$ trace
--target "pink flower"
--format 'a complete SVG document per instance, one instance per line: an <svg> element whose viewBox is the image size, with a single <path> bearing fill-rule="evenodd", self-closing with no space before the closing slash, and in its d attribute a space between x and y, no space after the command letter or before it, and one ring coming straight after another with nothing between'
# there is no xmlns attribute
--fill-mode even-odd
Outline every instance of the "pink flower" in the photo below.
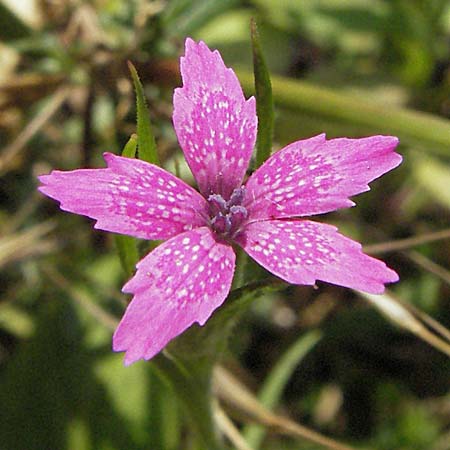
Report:
<svg viewBox="0 0 450 450"><path fill-rule="evenodd" d="M301 218L355 205L348 197L369 190L368 183L401 163L401 157L394 151L399 139L388 136L376 136L358 139L343 138L328 140L322 135L293 143L274 154L244 182L245 175L255 142L257 127L254 97L246 100L235 73L225 66L219 52L210 50L204 43L187 39L185 54L180 60L184 86L175 90L173 121L180 145L199 187L199 192L163 169L145 162L104 153L108 168L78 170L67 172L55 171L40 177L40 191L61 203L61 209L96 219L95 228L146 239L168 239L139 262L135 276L123 286L123 291L134 295L113 337L114 351L126 351L125 364L154 357L171 340L196 322L203 326L215 309L222 304L230 291L235 265L235 255L232 245L237 244L267 270L290 283L312 285L319 280L372 293L383 293L385 283L398 281L398 276L382 262L364 254L359 244L339 234L334 226Z"/></svg>

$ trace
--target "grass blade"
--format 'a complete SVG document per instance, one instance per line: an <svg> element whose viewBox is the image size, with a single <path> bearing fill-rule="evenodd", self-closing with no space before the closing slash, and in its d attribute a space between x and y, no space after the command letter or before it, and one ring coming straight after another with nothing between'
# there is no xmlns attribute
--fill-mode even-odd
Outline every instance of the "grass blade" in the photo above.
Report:
<svg viewBox="0 0 450 450"><path fill-rule="evenodd" d="M136 70L132 63L128 62L129 69L131 74L136 94L137 120L138 150L139 158L150 163L157 165L159 165L159 160L157 152L155 139L152 130L150 121L149 112L145 98L143 87Z"/></svg>
<svg viewBox="0 0 450 450"><path fill-rule="evenodd" d="M257 149L256 154L256 167L259 167L271 154L274 123L272 88L269 72L262 52L256 21L252 18L251 23L251 35L253 55L253 59L254 77L258 123Z"/></svg>
<svg viewBox="0 0 450 450"><path fill-rule="evenodd" d="M314 346L319 340L321 336L318 331L311 331L298 339L284 354L271 371L266 379L258 396L260 403L268 409L271 410L275 408L279 402L284 389L293 372L300 362ZM245 427L243 434L250 446L255 450L260 447L266 433L265 427L257 424L252 424Z"/></svg>

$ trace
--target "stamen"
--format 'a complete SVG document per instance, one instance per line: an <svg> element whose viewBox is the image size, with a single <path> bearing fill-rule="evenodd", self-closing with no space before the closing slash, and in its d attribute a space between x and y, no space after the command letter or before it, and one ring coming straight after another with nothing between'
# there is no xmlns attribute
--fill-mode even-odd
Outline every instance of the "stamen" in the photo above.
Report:
<svg viewBox="0 0 450 450"><path fill-rule="evenodd" d="M210 220L209 222L212 229L217 233L225 237L232 237L236 234L248 215L247 209L242 206L245 194L245 188L242 186L233 191L228 201L225 201L223 197L219 194L212 194L208 197Z"/></svg>
<svg viewBox="0 0 450 450"><path fill-rule="evenodd" d="M220 212L219 214L212 218L211 223L212 226L215 231L219 233L224 235L228 234L231 229L232 225L230 214L224 215Z"/></svg>
<svg viewBox="0 0 450 450"><path fill-rule="evenodd" d="M219 212L224 213L226 213L227 209L227 203L220 194L212 194L208 197L208 201L210 205L210 211L211 215L215 215L219 213Z"/></svg>
<svg viewBox="0 0 450 450"><path fill-rule="evenodd" d="M245 194L245 188L246 187L242 186L234 190L228 202L227 201L228 206L241 205L243 201Z"/></svg>

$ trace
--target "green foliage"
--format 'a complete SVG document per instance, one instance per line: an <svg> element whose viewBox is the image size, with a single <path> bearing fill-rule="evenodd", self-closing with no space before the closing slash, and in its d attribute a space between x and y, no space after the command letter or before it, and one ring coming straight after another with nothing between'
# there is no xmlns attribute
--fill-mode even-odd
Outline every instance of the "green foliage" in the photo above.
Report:
<svg viewBox="0 0 450 450"><path fill-rule="evenodd" d="M158 165L159 160L154 136L151 127L149 113L146 101L143 87L135 68L129 61L128 65L133 81L136 93L137 125L137 143L139 158L145 161Z"/></svg>
<svg viewBox="0 0 450 450"><path fill-rule="evenodd" d="M251 22L251 34L253 54L254 75L255 83L255 89L257 105L258 129L256 156L256 167L258 167L270 156L272 149L272 144L274 121L273 103L272 94L272 89L269 72L262 52L256 23L253 19Z"/></svg>
<svg viewBox="0 0 450 450"><path fill-rule="evenodd" d="M116 235L115 240L120 260L126 275L129 276L134 272L135 266L139 259L139 255L137 241L136 239L129 236L121 235ZM132 135L126 144L122 152L122 156L132 158L136 156L138 141L137 135Z"/></svg>
<svg viewBox="0 0 450 450"><path fill-rule="evenodd" d="M264 381L263 385L259 394L259 398L262 405L272 410L280 403L284 389L296 367L300 364L302 360L320 339L320 334L314 331L312 331L301 337L285 352ZM264 426L256 425L248 425L243 433L244 436L254 450L259 449L264 438L265 432Z"/></svg>

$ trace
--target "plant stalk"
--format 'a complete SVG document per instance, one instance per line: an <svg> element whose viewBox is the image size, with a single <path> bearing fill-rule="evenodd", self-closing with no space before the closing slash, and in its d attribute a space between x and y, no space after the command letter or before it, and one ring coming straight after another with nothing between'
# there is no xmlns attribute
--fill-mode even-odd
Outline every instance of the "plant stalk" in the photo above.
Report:
<svg viewBox="0 0 450 450"><path fill-rule="evenodd" d="M194 431L200 444L204 450L227 450L217 429L214 419L212 404L212 380L213 362L202 360L177 360L166 353L160 354L152 360L157 371L161 376L169 382L181 403L185 409Z"/></svg>

